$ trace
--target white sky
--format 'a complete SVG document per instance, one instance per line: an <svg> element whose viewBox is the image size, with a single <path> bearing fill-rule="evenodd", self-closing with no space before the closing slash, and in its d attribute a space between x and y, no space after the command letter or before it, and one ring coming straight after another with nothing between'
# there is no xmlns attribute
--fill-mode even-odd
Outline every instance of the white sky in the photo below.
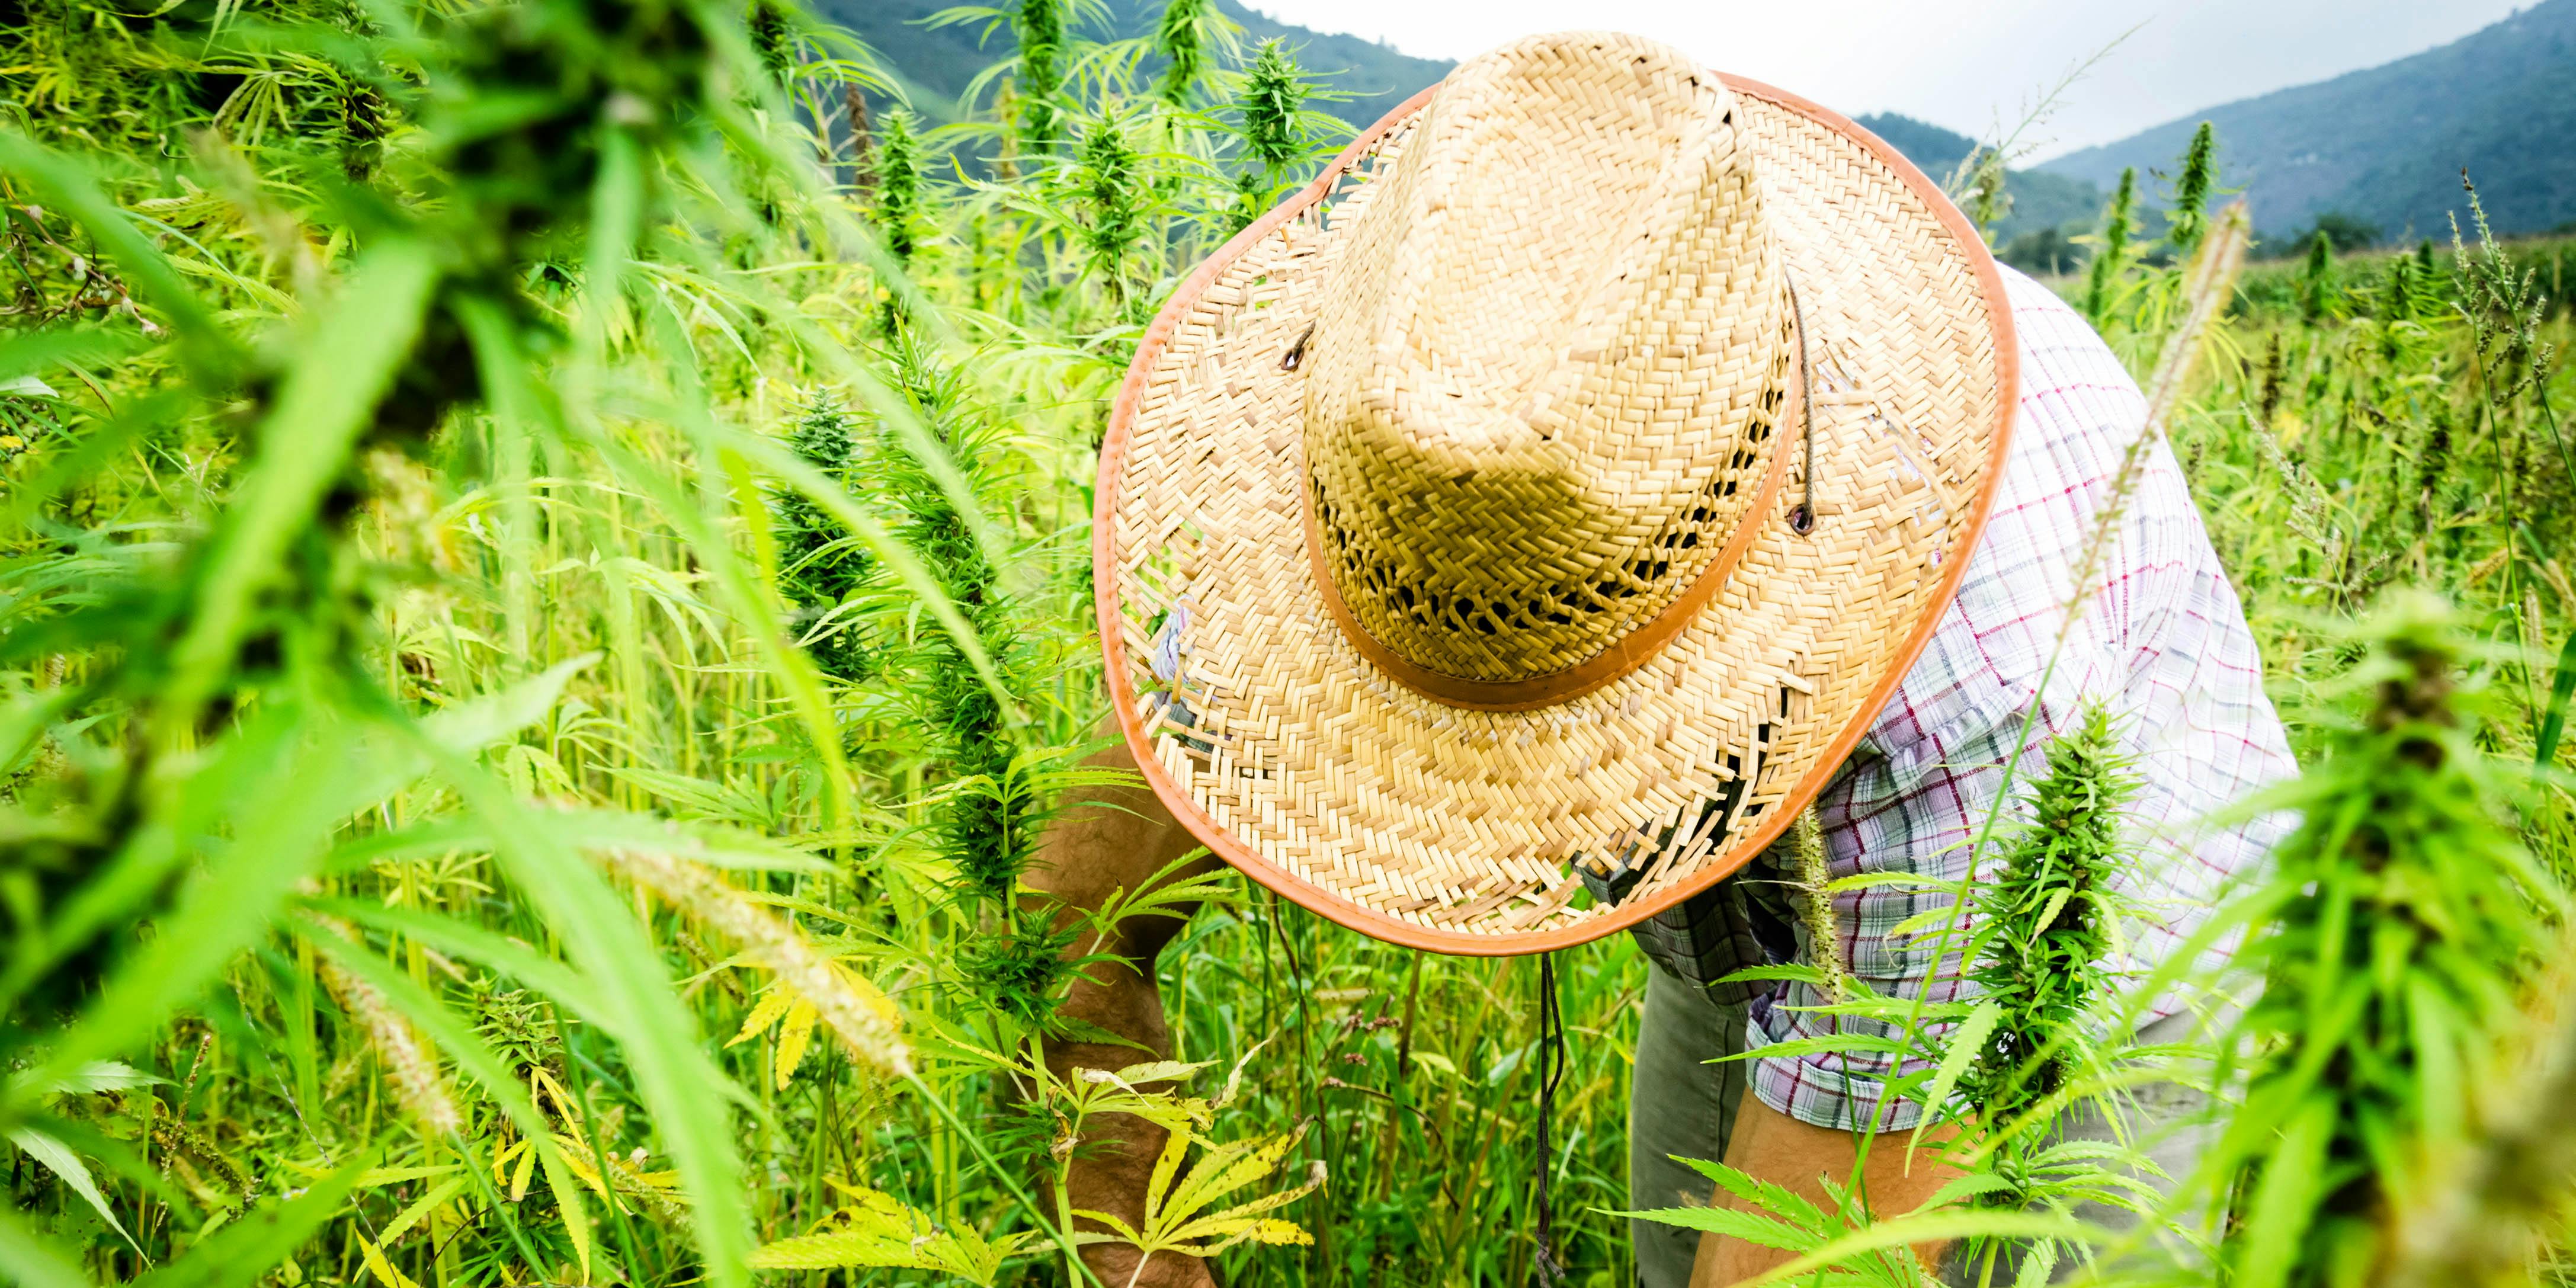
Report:
<svg viewBox="0 0 2576 1288"><path fill-rule="evenodd" d="M1526 34L1572 27L1614 28L1666 40L1718 68L1781 86L1852 115L1891 109L1981 138L2021 120L2031 102L2078 63L2137 28L2061 98L2057 113L2030 138L2043 142L2036 159L2111 140L2209 106L2382 63L2458 38L2528 5L2530 0L1916 0L1349 0L1248 0L1254 8L1319 31L1356 33L1418 55L1456 60Z"/></svg>

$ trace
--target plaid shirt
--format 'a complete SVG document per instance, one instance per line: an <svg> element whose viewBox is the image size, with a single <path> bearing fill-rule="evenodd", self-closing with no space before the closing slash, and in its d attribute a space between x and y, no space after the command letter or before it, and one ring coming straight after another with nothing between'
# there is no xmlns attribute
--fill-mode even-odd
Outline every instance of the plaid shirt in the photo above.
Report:
<svg viewBox="0 0 2576 1288"><path fill-rule="evenodd" d="M2242 612L2167 443L2152 443L2087 607L2067 629L2075 578L2128 447L2143 430L2146 406L2131 376L2078 315L2044 287L2008 269L2003 272L2021 346L2020 417L1991 517L1960 587L1924 652L1817 805L1834 876L1900 871L1955 881L1967 873L1969 842L1983 825L2035 699L2038 717L2013 780L2024 785L2045 768L2044 744L2095 699L2107 701L2144 785L2126 816L2145 855L2126 883L2150 921L2131 930L2129 971L2157 966L2209 919L2211 899L2230 875L2260 860L2288 826L2278 815L2222 827L2201 826L2203 817L2295 769ZM1817 950L1782 900L1775 852L1756 867L1638 929L1647 953L1685 978L1706 984L1745 963L1807 958ZM1948 901L1937 893L1886 885L1843 894L1835 901L1836 951L1853 977L1883 994L1955 999L1967 988L1927 945L1888 933L1911 916ZM1878 1057L1840 1053L1756 1058L1752 1087L1767 1105L1811 1124L1844 1130L1871 1124L1888 1070ZM1825 1035L1833 1019L1796 1009L1821 1001L1804 985L1719 985L1722 1001L1749 1003L1749 1048ZM1910 1128L1918 1107L1898 1102L1882 1126ZM2167 997L2148 1018L2170 1015L2180 1004Z"/></svg>

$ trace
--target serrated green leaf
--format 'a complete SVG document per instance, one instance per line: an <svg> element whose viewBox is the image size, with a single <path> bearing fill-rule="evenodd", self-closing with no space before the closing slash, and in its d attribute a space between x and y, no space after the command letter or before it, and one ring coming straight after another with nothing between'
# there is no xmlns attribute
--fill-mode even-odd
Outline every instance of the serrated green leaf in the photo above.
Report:
<svg viewBox="0 0 2576 1288"><path fill-rule="evenodd" d="M85 1163L56 1137L32 1127L22 1126L8 1130L5 1138L50 1172L87 1203L140 1256L145 1254L111 1208Z"/></svg>
<svg viewBox="0 0 2576 1288"><path fill-rule="evenodd" d="M1923 1134L1934 1122L1940 1107L1946 1105L1957 1085L1982 1054L1986 1041L2002 1020L2001 1004L1989 998L1978 1003L1947 1037L1947 1046L1931 1084L1922 1094L1921 1103L1930 1108L1921 1117L1909 1138L1908 1149L1919 1148Z"/></svg>
<svg viewBox="0 0 2576 1288"><path fill-rule="evenodd" d="M1800 1229L1776 1218L1732 1208L1709 1206L1609 1212L1609 1215L1713 1233L1784 1251L1794 1251L1813 1247L1819 1241L1815 1232Z"/></svg>
<svg viewBox="0 0 2576 1288"><path fill-rule="evenodd" d="M380 1243L387 1246L394 1244L404 1232L464 1190L470 1178L456 1177L432 1188L408 1205L391 1220L377 1236Z"/></svg>
<svg viewBox="0 0 2576 1288"><path fill-rule="evenodd" d="M130 1288L251 1288L343 1210L349 1194L366 1174L363 1158L337 1169L287 1202L260 1206L196 1242L181 1258L134 1281Z"/></svg>

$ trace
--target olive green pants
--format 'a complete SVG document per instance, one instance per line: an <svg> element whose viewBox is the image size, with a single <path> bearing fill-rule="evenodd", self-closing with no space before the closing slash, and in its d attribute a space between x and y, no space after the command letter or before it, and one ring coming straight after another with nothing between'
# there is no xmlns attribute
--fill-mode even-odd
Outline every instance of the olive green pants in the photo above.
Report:
<svg viewBox="0 0 2576 1288"><path fill-rule="evenodd" d="M1630 1129L1630 1198L1633 1209L1702 1205L1712 1200L1713 1184L1674 1157L1719 1161L1726 1153L1738 1101L1745 1092L1750 1062L1707 1063L1745 1050L1748 1007L1722 1005L1658 966L1652 966L1633 1069ZM2171 1180L2146 1176L2160 1191L2192 1173L2204 1148L2216 1139L2207 1090L2163 1081L2135 1089L2130 1138ZM1701 1235L1693 1229L1635 1220L1632 1231L1641 1288L1685 1288ZM2142 1044L2180 1043L2195 1032L2196 1016L2186 1013L2153 1022L2138 1033ZM2059 1126L2067 1139L2113 1140L2114 1132L2098 1110L2077 1110ZM2114 1229L2130 1225L2129 1213L2089 1204L2078 1210L2080 1219ZM1963 1281L1955 1270L1944 1278Z"/></svg>

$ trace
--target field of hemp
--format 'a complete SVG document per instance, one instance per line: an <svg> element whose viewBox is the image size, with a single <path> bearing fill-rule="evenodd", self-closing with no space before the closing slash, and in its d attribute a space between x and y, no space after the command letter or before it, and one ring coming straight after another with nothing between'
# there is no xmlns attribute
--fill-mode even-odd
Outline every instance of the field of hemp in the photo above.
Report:
<svg viewBox="0 0 2576 1288"><path fill-rule="evenodd" d="M29 1286L1085 1283L1073 1244L1098 1233L1051 1183L1086 1115L1137 1111L1173 1127L1183 1171L1132 1240L1207 1256L1224 1285L1533 1283L1533 1180L1547 1170L1571 1283L1628 1283L1624 1105L1645 963L1623 935L1558 958L1571 1062L1539 1157L1536 963L1419 956L1346 933L1229 876L1143 894L1069 929L1020 887L1034 840L1067 797L1102 788L1087 540L1096 443L1142 328L1188 267L1315 172L1347 135L1291 49L1244 40L1207 0L1170 0L1150 38L1102 43L1090 0L1020 0L941 15L981 31L996 61L962 113L909 113L871 52L781 0L170 0L17 0L0 15L0 802L0 1279ZM1928 1284L1901 1244L1935 1225L1965 1237L1971 1273L2280 1286L2555 1282L2576 1173L2575 781L2561 765L2576 670L2576 383L2562 370L2576 242L2497 244L2464 185L2456 235L2340 260L2323 247L2229 277L2248 222L2216 202L2206 140L2175 164L2161 241L2117 203L2064 290L2134 364L2245 598L2306 775L2266 806L2303 812L2276 866L2225 906L2267 988L2213 1052L2138 1051L2099 1036L2148 987L2075 968L2123 912L2094 882L2121 862L2118 765L2094 727L2038 748L1954 943L1991 987L1981 1007L1897 1009L1973 1177L1933 1213L1826 1212L1756 1195L1730 1221L1804 1253L1799 1282ZM2213 1058L2242 1095L2217 1158L2184 1188L2228 1205L2215 1236L2156 1206L2126 1235L2048 1215L2109 1192L2122 1157L2051 1154L2049 1122L2160 1063ZM1162 964L1177 1063L1063 1084L1037 1058L1071 969L1111 923L1183 899L1208 901ZM2178 1250L2155 1264L2119 1254L2163 1232Z"/></svg>

